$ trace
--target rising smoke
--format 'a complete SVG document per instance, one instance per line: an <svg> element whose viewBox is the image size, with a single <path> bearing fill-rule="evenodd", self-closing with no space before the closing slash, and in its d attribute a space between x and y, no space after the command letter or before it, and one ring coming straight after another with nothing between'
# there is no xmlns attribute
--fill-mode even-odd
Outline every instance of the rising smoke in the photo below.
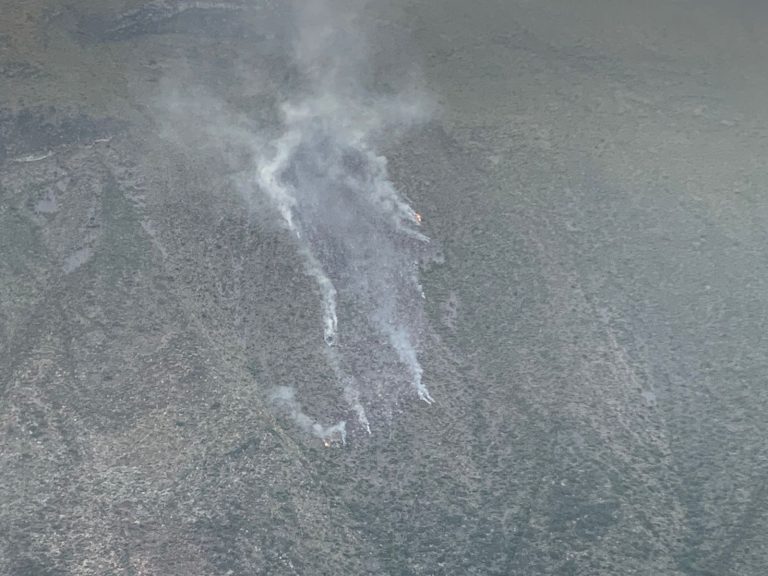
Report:
<svg viewBox="0 0 768 576"><path fill-rule="evenodd" d="M276 105L281 122L270 138L251 128L241 113L228 112L226 105L210 102L194 116L208 116L209 143L222 147L247 144L254 158L238 181L249 206L263 208L263 198L290 238L294 252L317 291L319 316L317 336L346 407L360 430L371 434L371 414L411 397L431 404L434 400L423 381L419 353L426 325L423 307L424 295L418 280L419 261L430 241L420 230L421 217L391 183L382 147L391 145L403 131L426 119L429 107L418 91L406 81L394 89L391 75L382 82L369 39L372 30L365 2L344 0L298 0L291 5L290 66L297 81L281 92L284 96ZM289 382L274 382L270 398L274 406L307 433L327 441L345 441L348 427L344 420L326 426L307 414L297 399L297 392ZM382 45L395 41L384 33ZM185 106L185 119L193 116Z"/></svg>
<svg viewBox="0 0 768 576"><path fill-rule="evenodd" d="M368 46L361 40L360 11L343 2L307 2L295 7L297 27L296 63L308 86L299 97L282 103L283 132L258 159L255 181L259 189L268 195L294 239L296 251L317 287L323 316L322 331L328 357L350 408L356 414L359 425L370 433L370 426L361 397L370 397L371 382L362 390L352 362L345 357L375 345L379 355L384 347L394 355L417 397L428 403L434 402L422 379L423 371L418 359L418 335L421 330L423 293L418 282L418 245L430 241L418 229L420 217L398 192L388 177L386 159L376 151L375 143L388 132L411 124L423 114L423 102L398 95L376 96L365 83L371 80L370 70L366 68ZM307 418L291 396L290 402L282 401L298 424L307 430ZM312 433L337 432L312 423ZM348 323L339 320L339 310L345 310Z"/></svg>

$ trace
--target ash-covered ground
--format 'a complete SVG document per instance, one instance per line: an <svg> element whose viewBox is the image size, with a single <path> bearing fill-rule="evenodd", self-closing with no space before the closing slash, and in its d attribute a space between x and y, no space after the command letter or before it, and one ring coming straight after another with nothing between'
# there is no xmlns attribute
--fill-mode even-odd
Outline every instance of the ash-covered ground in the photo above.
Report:
<svg viewBox="0 0 768 576"><path fill-rule="evenodd" d="M141 574L297 574L762 576L768 563L768 352L764 337L768 318L766 155L768 147L766 9L760 1L584 0L316 2L75 0L66 4L5 0L0 7L0 573L15 576Z"/></svg>

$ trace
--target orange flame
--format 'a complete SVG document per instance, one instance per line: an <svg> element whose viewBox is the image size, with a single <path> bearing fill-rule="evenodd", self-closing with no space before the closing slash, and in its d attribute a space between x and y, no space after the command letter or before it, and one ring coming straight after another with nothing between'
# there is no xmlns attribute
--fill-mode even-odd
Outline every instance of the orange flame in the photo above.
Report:
<svg viewBox="0 0 768 576"><path fill-rule="evenodd" d="M414 212L414 215L417 223L421 224L423 218L422 217L420 213L416 212Z"/></svg>

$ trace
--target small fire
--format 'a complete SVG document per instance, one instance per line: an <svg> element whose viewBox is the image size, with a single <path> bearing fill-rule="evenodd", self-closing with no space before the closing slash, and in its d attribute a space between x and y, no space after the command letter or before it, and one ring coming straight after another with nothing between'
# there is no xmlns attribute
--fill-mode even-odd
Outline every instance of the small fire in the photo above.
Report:
<svg viewBox="0 0 768 576"><path fill-rule="evenodd" d="M417 223L420 224L422 223L422 219L423 219L421 214L417 212L414 212L414 215Z"/></svg>

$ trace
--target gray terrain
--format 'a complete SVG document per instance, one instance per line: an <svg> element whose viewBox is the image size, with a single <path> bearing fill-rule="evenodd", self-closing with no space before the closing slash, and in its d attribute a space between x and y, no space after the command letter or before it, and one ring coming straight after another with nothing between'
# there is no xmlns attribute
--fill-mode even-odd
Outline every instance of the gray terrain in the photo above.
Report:
<svg viewBox="0 0 768 576"><path fill-rule="evenodd" d="M768 565L768 4L759 0L382 0L378 1L0 0L0 574L11 576L120 575L531 575L764 576ZM329 325L336 304L338 333Z"/></svg>

